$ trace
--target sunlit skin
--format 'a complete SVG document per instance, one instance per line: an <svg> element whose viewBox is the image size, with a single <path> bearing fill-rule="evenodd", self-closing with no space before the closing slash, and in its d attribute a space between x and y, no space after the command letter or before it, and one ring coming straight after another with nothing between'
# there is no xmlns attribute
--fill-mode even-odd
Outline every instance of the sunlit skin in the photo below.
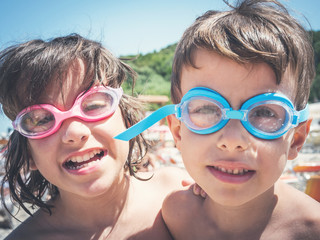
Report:
<svg viewBox="0 0 320 240"><path fill-rule="evenodd" d="M96 196L103 194L104 190L109 187L115 182L122 184L124 173L124 165L128 152L128 143L123 141L116 141L112 139L114 135L126 129L123 122L118 120L122 118L119 107L112 117L96 122L86 122L76 118L67 119L62 124L59 131L46 138L35 140L29 139L34 163L41 173L46 176L47 180L57 186L60 190L62 198L64 190L76 194L83 195L81 194ZM53 91L48 90L42 100L45 104L52 104L61 110L68 110L72 107L74 100L81 92L85 90L80 84L79 78L71 75L69 80L72 84L63 88L63 94L58 90L59 88L52 87ZM63 164L73 156L80 156L95 149L105 151L105 155L102 159L86 169L82 169L82 171L86 170L87 174L81 174L66 169ZM43 161L43 156L46 156L46 161ZM66 99L62 98L67 95Z"/></svg>
<svg viewBox="0 0 320 240"><path fill-rule="evenodd" d="M284 169L290 148L290 143L293 136L293 129L280 138L272 141L257 139L247 132L239 120L230 120L226 126L216 133L203 136L189 131L182 123L180 132L182 141L176 143L181 150L186 168L203 189L208 189L208 194L215 197L216 202L232 205L241 205L251 199L269 189L279 177ZM210 88L218 92L227 99L233 109L239 109L246 100L256 95L267 92L280 92L292 98L290 90L286 80L280 87L276 83L275 76L271 68L264 64L251 65L243 66L214 54L209 54L205 51L199 50L195 57L195 64L201 68L197 69L189 67L183 69L181 78L182 95L192 88L201 86ZM254 175L247 181L242 184L234 184L222 183L213 176L207 166L223 167L227 169L242 168L255 171ZM197 152L197 159L193 158ZM221 196L221 200L217 199Z"/></svg>
<svg viewBox="0 0 320 240"><path fill-rule="evenodd" d="M200 135L188 130L186 126L171 115L168 119L169 125L178 149L180 149L186 169L198 185L206 192L207 196L205 200L194 197L190 191L179 192L168 198L163 207L164 218L176 239L290 239L286 227L292 219L300 220L307 216L300 211L291 218L285 219L285 215L299 207L299 200L290 206L285 204L288 201L292 202L292 197L306 201L310 201L310 206L319 208L316 203L301 193L278 181L285 167L287 160L291 160L296 157L304 142L309 131L310 121L304 122L294 129L290 130L280 138L273 140L265 140L254 137L244 128L239 120L230 120L225 127L214 133L206 135ZM239 109L244 102L250 98L259 94L270 92L282 93L294 102L294 87L287 72L284 76L283 81L280 85L276 85L276 77L273 71L267 64L261 63L241 65L227 58L206 50L198 49L194 55L195 68L188 66L182 67L181 82L182 96L194 87L205 87L215 90L227 99L233 109ZM283 231L273 232L279 226L283 226ZM308 217L314 217L313 211L308 211ZM177 223L176 216L182 221ZM244 170L246 174L237 173ZM170 214L175 209L175 214Z"/></svg>
<svg viewBox="0 0 320 240"><path fill-rule="evenodd" d="M25 222L20 225L17 230L12 233L8 239L126 239L132 238L137 239L172 239L162 219L160 210L164 197L173 190L181 188L181 179L188 177L184 172L177 169L165 168L155 172L153 178L148 181L139 181L125 172L124 168L129 149L129 142L114 140L113 137L126 129L119 106L114 114L108 118L95 122L86 122L76 118L71 118L64 121L58 131L47 137L40 139L28 139L29 148L32 156L30 169L39 171L49 182L58 187L60 194L49 202L54 206L51 217L46 211L39 210ZM83 83L84 65L83 61L78 61L70 70L61 92L55 84L49 86L41 98L40 103L51 104L63 111L71 108L78 94L85 90ZM82 157L88 158L91 163L78 169L70 169L64 164L69 160ZM91 153L104 152L102 157L96 155L93 159L85 156ZM148 173L141 173L140 177L148 178L152 175Z"/></svg>

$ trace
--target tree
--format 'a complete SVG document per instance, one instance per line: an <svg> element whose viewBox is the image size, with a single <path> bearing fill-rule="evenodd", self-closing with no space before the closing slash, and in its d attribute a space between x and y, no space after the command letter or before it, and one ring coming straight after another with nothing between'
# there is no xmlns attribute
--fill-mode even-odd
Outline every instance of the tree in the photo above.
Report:
<svg viewBox="0 0 320 240"><path fill-rule="evenodd" d="M170 79L172 68L172 63L175 49L177 44L172 44L161 50L160 51L137 56L134 60L128 62L129 65L138 73L138 77L135 89L135 95L141 94L156 95L165 95L170 96ZM312 37L312 41L314 49L316 72L316 77L311 87L309 102L315 102L320 101L320 31L313 31L309 33ZM129 94L131 93L132 80L129 79L123 86L124 90ZM135 56L131 56L133 59Z"/></svg>

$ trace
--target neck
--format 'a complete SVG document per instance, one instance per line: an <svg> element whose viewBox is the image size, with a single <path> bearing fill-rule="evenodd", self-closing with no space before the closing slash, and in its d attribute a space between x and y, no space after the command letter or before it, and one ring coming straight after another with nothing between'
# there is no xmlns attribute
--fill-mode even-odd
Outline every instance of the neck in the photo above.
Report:
<svg viewBox="0 0 320 240"><path fill-rule="evenodd" d="M60 195L54 200L53 205L55 206L52 217L56 217L64 220L69 223L73 223L75 226L89 228L97 228L109 226L112 228L116 223L127 204L130 184L129 177L125 175L118 183L114 183L106 192L98 196L90 197L84 197L64 192L60 190Z"/></svg>
<svg viewBox="0 0 320 240"><path fill-rule="evenodd" d="M270 221L278 201L277 197L274 193L274 186L268 190L268 191L264 193L252 200L241 205L235 206L228 206L222 205L209 198L205 200L204 207L205 213L208 217L208 221L212 223L210 224L213 226L224 234L229 235L238 235L239 240L241 235L246 236L250 235L254 236L255 234L260 235Z"/></svg>

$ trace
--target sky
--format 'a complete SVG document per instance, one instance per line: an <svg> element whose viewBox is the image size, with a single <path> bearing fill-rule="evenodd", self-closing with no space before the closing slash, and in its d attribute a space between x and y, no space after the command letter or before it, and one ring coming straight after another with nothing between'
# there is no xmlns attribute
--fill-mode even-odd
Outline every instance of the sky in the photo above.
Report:
<svg viewBox="0 0 320 240"><path fill-rule="evenodd" d="M53 1L45 0L34 0L30 1L20 0L0 1L0 50L15 44L34 39L40 38L46 40L54 37L67 35L71 33L78 33L83 36L100 42L116 56L144 54L159 50L178 41L186 28L199 16L208 10L228 10L227 5L221 0L163 0L159 1L141 0L57 0ZM320 30L320 18L319 14L320 0L282 0L281 2L291 10L292 15L296 17L307 30ZM0 137L2 132L6 132L11 125L10 121L0 114ZM302 16L309 20L309 25Z"/></svg>

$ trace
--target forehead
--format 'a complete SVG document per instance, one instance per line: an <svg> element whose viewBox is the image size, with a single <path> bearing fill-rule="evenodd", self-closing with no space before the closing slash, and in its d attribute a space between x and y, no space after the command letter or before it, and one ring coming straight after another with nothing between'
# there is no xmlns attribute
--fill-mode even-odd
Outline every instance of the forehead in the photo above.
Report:
<svg viewBox="0 0 320 240"><path fill-rule="evenodd" d="M39 100L40 103L45 103L55 105L58 107L67 107L72 105L76 97L82 92L87 89L90 83L89 81L85 79L85 73L86 69L85 64L82 60L77 60L71 64L69 68L63 76L58 76L51 81L44 92L41 96Z"/></svg>
<svg viewBox="0 0 320 240"><path fill-rule="evenodd" d="M280 84L277 84L275 74L271 67L265 63L253 63L241 64L214 52L202 49L199 49L194 52L193 58L194 68L190 65L184 65L181 70L181 90L183 95L192 88L197 87L206 87L215 90L227 98L236 99L242 101L259 94L269 92L279 92L285 95L293 101L295 96L294 83L288 70L284 75Z"/></svg>

